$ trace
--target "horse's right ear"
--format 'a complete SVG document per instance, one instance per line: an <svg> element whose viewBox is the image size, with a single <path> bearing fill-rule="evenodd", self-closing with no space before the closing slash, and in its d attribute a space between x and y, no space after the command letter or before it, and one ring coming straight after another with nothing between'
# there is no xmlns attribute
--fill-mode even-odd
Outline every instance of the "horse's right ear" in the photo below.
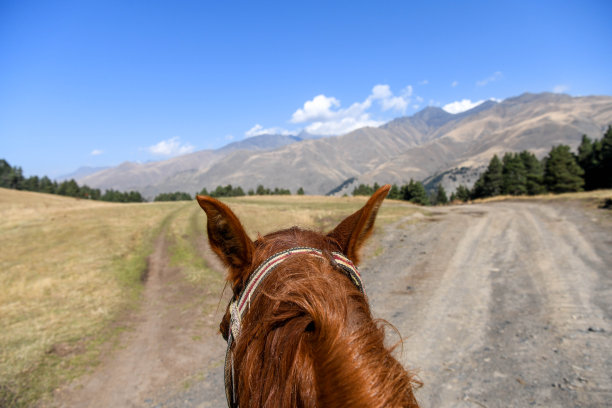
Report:
<svg viewBox="0 0 612 408"><path fill-rule="evenodd" d="M368 237L372 233L375 219L379 209L383 201L387 195L391 187L390 185L385 185L376 191L362 208L344 220L332 231L327 235L337 242L345 255L352 260L356 266L359 262L359 251Z"/></svg>
<svg viewBox="0 0 612 408"><path fill-rule="evenodd" d="M223 203L211 197L198 195L196 198L200 206L207 213L207 231L211 248L218 256L230 269L230 274L229 278L234 285L238 284L244 269L250 266L254 250L254 245L252 241L248 236L236 215Z"/></svg>

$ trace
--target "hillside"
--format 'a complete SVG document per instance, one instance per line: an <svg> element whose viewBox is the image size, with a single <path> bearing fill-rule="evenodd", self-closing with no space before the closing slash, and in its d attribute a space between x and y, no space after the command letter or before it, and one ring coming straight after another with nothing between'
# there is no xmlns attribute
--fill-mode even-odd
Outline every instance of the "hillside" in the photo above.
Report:
<svg viewBox="0 0 612 408"><path fill-rule="evenodd" d="M96 187L107 188L136 189L149 198L158 193L179 190L193 192L226 184L239 185L246 189L262 184L271 187L285 187L295 191L301 186L309 194L325 194L350 178L355 178L355 183L407 183L410 179L423 180L457 167L474 169L485 165L493 155L509 151L531 150L541 157L554 145L566 144L575 149L583 133L598 138L612 121L612 97L604 96L572 97L567 95L546 93L532 94L527 93L498 103L488 101L469 111L454 115L435 107L429 107L410 117L398 118L378 128L362 128L342 136L298 141L280 147L258 150L238 148L215 151L203 151L165 161L141 165L129 163L83 178L80 182Z"/></svg>
<svg viewBox="0 0 612 408"><path fill-rule="evenodd" d="M254 152L277 148L303 140L297 136L271 135L260 135L236 142L231 143L217 150L203 150L162 161L142 163L126 162L112 168L107 168L101 171L78 178L79 183L102 189L116 189L124 191L136 190L151 198L160 192L193 191L183 187L184 183L178 183L182 186L174 186L172 181L177 175L179 179L188 179L189 175L197 171L206 171L218 161L235 152L240 151ZM199 191L202 187L194 189Z"/></svg>

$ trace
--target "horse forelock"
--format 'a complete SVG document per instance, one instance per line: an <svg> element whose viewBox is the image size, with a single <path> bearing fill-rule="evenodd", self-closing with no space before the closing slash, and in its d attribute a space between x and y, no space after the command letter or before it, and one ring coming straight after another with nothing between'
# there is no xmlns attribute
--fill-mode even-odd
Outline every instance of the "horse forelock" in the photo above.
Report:
<svg viewBox="0 0 612 408"><path fill-rule="evenodd" d="M286 260L272 272L261 285L258 295L253 299L243 322L240 338L234 345L234 356L239 402L241 407L338 407L342 406L369 407L404 407L417 406L412 394L413 380L385 346L383 326L373 319L366 299L344 274L340 273L327 260L306 255L296 255ZM297 228L292 228L261 237L255 243L254 264L258 264L277 252L297 246L307 246L334 252L338 244L331 239L318 233Z"/></svg>

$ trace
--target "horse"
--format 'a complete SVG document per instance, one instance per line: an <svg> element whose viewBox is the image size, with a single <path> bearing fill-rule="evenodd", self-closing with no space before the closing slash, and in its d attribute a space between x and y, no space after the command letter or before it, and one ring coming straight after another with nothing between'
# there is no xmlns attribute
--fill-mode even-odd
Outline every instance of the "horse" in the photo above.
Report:
<svg viewBox="0 0 612 408"><path fill-rule="evenodd" d="M359 251L372 232L377 213L390 188L387 184L376 191L362 208L346 218L327 234L296 227L276 231L251 241L237 216L227 205L211 197L198 195L197 200L207 217L207 232L211 249L228 268L227 279L233 295L220 324L220 332L228 344L225 367L226 395L229 407L298 407L303 408L330 407L419 407L413 392L421 383L392 356L393 347L384 346L384 321L374 319L356 266L360 260Z"/></svg>

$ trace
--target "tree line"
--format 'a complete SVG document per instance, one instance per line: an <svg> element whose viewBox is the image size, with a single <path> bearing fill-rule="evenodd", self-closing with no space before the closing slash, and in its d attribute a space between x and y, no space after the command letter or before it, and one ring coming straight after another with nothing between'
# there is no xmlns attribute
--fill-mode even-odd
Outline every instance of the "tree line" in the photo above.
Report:
<svg viewBox="0 0 612 408"><path fill-rule="evenodd" d="M423 205L445 204L451 201L465 201L502 195L532 195L550 193L578 192L579 191L612 188L612 126L609 126L601 139L593 140L584 134L576 153L571 152L571 148L566 145L554 146L545 158L540 160L531 152L526 150L519 153L505 153L501 160L494 154L488 166L471 189L463 185L459 186L449 199L442 185L438 184L436 191L428 195L422 183L413 181L401 187L393 185L389 193L389 198L409 201ZM371 195L379 187L376 182L373 187L361 184L353 190L353 195Z"/></svg>
<svg viewBox="0 0 612 408"><path fill-rule="evenodd" d="M401 186L393 184L388 194L388 198L409 201L419 205L444 204L449 201L448 200L443 188L440 184L439 188L445 197L442 197L437 194L431 196L427 194L425 187L422 183L411 179L409 183ZM354 188L352 195L355 196L361 195L368 196L372 195L380 186L376 181L373 186L361 184Z"/></svg>
<svg viewBox="0 0 612 408"><path fill-rule="evenodd" d="M545 158L541 160L537 159L534 154L528 151L517 153L506 153L501 160L495 155L491 160L487 168L469 191L464 185L457 189L456 198L463 201L500 195L533 195L547 193L557 193L573 192L612 188L612 126L609 126L601 139L593 140L584 134L576 153L572 152L569 146L565 145L554 146Z"/></svg>
<svg viewBox="0 0 612 408"><path fill-rule="evenodd" d="M235 187L230 184L224 186L218 185L215 190L208 191L206 187L196 194L209 196L217 198L230 197L234 197L260 195L291 195L291 191L288 189L275 187L274 189L267 188L262 185L258 185L257 189L249 189L247 193L245 193L243 188L239 186ZM181 192L176 192L174 193L161 193L155 197L154 201L173 201L190 200L194 198L189 193ZM298 195L304 195L304 190L301 186L296 193Z"/></svg>
<svg viewBox="0 0 612 408"><path fill-rule="evenodd" d="M230 184L223 186L219 186L214 190L208 192L206 188L204 188L197 194L204 195L208 195L215 198L222 197L231 197L261 195L292 195L291 191L288 189L275 187L274 189L267 188L260 184L254 189L249 189L246 194L241 186L234 187ZM298 195L304 195L304 189L300 186L296 193Z"/></svg>
<svg viewBox="0 0 612 408"><path fill-rule="evenodd" d="M115 202L145 202L146 200L138 191L123 192L109 188L103 192L99 189L92 188L86 185L80 185L73 179L58 182L46 176L41 177L33 176L26 178L21 167L10 165L5 159L0 159L0 187L21 190L60 195L79 198ZM230 184L225 186L219 186L209 193L205 187L197 194L208 195L215 197L233 197L249 195L291 195L291 190L277 187L272 189L260 185L255 189L250 189L246 194L241 187L234 187ZM175 201L192 200L193 198L189 193L177 191L172 193L161 193L156 196L153 201ZM301 186L295 194L304 195L304 190Z"/></svg>
<svg viewBox="0 0 612 408"><path fill-rule="evenodd" d="M0 187L29 191L60 195L79 198L115 202L143 202L145 200L139 192L135 191L123 192L111 189L105 190L103 194L100 189L95 189L85 185L79 186L77 182L73 179L58 182L46 176L40 177L36 176L24 177L22 168L17 166L11 166L5 159L0 159Z"/></svg>

